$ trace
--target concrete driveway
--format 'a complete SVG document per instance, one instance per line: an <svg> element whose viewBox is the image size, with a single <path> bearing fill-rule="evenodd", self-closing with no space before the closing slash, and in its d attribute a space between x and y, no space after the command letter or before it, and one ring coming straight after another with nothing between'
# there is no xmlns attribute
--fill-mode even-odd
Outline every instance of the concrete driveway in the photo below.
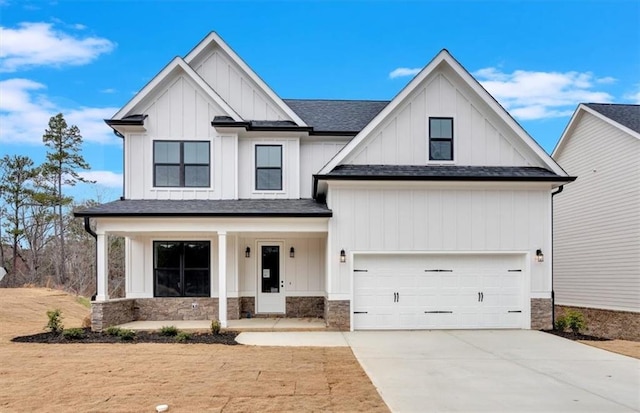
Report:
<svg viewBox="0 0 640 413"><path fill-rule="evenodd" d="M355 355L389 407L394 412L626 412L640 411L640 360L609 352L540 332L523 330L460 331L355 332L344 334Z"/></svg>

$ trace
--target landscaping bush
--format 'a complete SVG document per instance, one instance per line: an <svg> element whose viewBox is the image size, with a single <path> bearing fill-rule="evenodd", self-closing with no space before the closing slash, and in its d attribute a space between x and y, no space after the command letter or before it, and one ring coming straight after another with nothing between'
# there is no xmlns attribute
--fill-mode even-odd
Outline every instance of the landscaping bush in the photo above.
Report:
<svg viewBox="0 0 640 413"><path fill-rule="evenodd" d="M83 318L82 327L85 328L91 328L92 324L91 318L90 316L86 316Z"/></svg>
<svg viewBox="0 0 640 413"><path fill-rule="evenodd" d="M221 326L219 321L217 320L212 320L211 323L211 333L215 335L220 334Z"/></svg>
<svg viewBox="0 0 640 413"><path fill-rule="evenodd" d="M175 338L177 342L181 342L183 343L191 339L191 334L183 331L184 332L179 332L175 337Z"/></svg>
<svg viewBox="0 0 640 413"><path fill-rule="evenodd" d="M571 331L575 334L579 333L582 330L586 328L586 322L584 317L582 313L578 311L574 310L568 310L565 315L567 324Z"/></svg>
<svg viewBox="0 0 640 413"><path fill-rule="evenodd" d="M135 337L136 333L134 330L126 329L119 329L117 336L119 336L122 341L132 341Z"/></svg>
<svg viewBox="0 0 640 413"><path fill-rule="evenodd" d="M58 334L62 333L64 329L62 322L62 318L61 312L58 308L54 310L50 310L46 312L48 319L47 325L44 328L48 330L53 333Z"/></svg>
<svg viewBox="0 0 640 413"><path fill-rule="evenodd" d="M108 327L104 330L104 333L110 336L118 336L122 330L120 327L112 326Z"/></svg>
<svg viewBox="0 0 640 413"><path fill-rule="evenodd" d="M558 317L556 321L555 322L555 329L561 332L563 332L566 330L567 326L567 320L565 316L564 315L559 317Z"/></svg>
<svg viewBox="0 0 640 413"><path fill-rule="evenodd" d="M84 338L85 334L85 333L84 329L80 328L71 328L63 330L62 334L65 339L79 339Z"/></svg>
<svg viewBox="0 0 640 413"><path fill-rule="evenodd" d="M159 332L160 335L165 336L175 336L177 335L179 331L178 330L175 326L162 326Z"/></svg>

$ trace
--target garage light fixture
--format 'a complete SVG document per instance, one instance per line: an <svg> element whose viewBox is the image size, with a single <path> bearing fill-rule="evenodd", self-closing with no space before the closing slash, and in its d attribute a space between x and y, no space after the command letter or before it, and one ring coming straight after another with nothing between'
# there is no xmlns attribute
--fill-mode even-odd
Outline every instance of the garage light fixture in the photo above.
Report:
<svg viewBox="0 0 640 413"><path fill-rule="evenodd" d="M537 249L536 254L536 261L539 262L544 262L544 255L541 250L542 249Z"/></svg>
<svg viewBox="0 0 640 413"><path fill-rule="evenodd" d="M250 257L251 251L249 246L247 246L245 250L245 257L248 258Z"/></svg>
<svg viewBox="0 0 640 413"><path fill-rule="evenodd" d="M290 249L289 254L290 258L294 258L295 256L295 250L293 246Z"/></svg>
<svg viewBox="0 0 640 413"><path fill-rule="evenodd" d="M340 261L341 263L345 263L346 261L346 254L344 249L343 248L340 252Z"/></svg>

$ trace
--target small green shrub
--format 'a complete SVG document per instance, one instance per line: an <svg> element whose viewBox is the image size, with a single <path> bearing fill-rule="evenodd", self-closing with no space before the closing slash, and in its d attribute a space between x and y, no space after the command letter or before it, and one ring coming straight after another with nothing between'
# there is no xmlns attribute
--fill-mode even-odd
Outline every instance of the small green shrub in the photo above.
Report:
<svg viewBox="0 0 640 413"><path fill-rule="evenodd" d="M184 332L179 332L175 337L176 341L179 342L183 343L191 339L191 334L183 331Z"/></svg>
<svg viewBox="0 0 640 413"><path fill-rule="evenodd" d="M558 317L555 322L555 329L562 332L566 330L567 326L567 320L565 316L564 315L559 317Z"/></svg>
<svg viewBox="0 0 640 413"><path fill-rule="evenodd" d="M219 321L217 320L212 320L211 323L211 328L210 326L211 332L212 334L216 335L220 334L221 326Z"/></svg>
<svg viewBox="0 0 640 413"><path fill-rule="evenodd" d="M80 339L84 337L85 335L84 329L80 328L71 328L63 330L62 334L65 339Z"/></svg>
<svg viewBox="0 0 640 413"><path fill-rule="evenodd" d="M159 334L162 336L175 336L179 333L178 329L174 326L164 326L160 328Z"/></svg>
<svg viewBox="0 0 640 413"><path fill-rule="evenodd" d="M47 325L44 328L48 330L53 333L58 334L62 333L64 329L62 322L63 318L59 309L51 310L46 312L48 319Z"/></svg>
<svg viewBox="0 0 640 413"><path fill-rule="evenodd" d="M132 341L135 337L136 333L134 330L126 329L119 329L117 336L123 341Z"/></svg>
<svg viewBox="0 0 640 413"><path fill-rule="evenodd" d="M108 327L104 330L104 332L105 334L111 336L119 336L119 335L122 330L120 327L112 326Z"/></svg>
<svg viewBox="0 0 640 413"><path fill-rule="evenodd" d="M574 310L568 310L565 315L568 327L570 328L572 332L577 334L582 330L586 328L586 322L584 317L582 313L578 311Z"/></svg>

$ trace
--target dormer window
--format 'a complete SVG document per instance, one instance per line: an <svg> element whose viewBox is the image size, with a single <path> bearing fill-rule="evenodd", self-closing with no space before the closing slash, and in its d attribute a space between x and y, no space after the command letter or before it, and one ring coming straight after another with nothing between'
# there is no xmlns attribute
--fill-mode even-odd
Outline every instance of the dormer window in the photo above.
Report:
<svg viewBox="0 0 640 413"><path fill-rule="evenodd" d="M203 141L154 141L154 187L210 187L210 146L209 142Z"/></svg>
<svg viewBox="0 0 640 413"><path fill-rule="evenodd" d="M429 160L438 161L453 161L453 118L431 117L429 119Z"/></svg>
<svg viewBox="0 0 640 413"><path fill-rule="evenodd" d="M256 190L282 190L282 145L255 145L255 182Z"/></svg>

